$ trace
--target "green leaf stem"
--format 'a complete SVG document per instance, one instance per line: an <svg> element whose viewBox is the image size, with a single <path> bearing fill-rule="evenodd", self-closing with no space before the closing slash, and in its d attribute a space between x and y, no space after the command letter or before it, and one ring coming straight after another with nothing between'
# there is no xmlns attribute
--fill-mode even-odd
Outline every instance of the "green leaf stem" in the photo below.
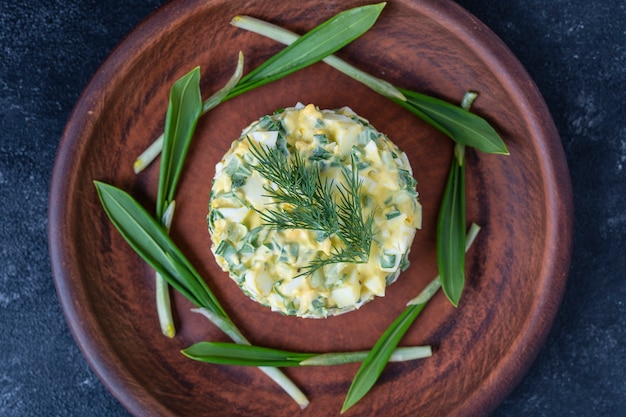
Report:
<svg viewBox="0 0 626 417"><path fill-rule="evenodd" d="M408 329L440 287L441 281L438 275L422 290L418 296L410 301L405 309L394 321L381 336L364 360L353 380L343 404L341 412L345 412L365 396L377 381L391 355L390 353L394 350ZM478 225L472 224L465 243L466 252L470 248L480 229Z"/></svg>
<svg viewBox="0 0 626 417"><path fill-rule="evenodd" d="M319 61L337 51L357 38L371 28L387 3L379 3L354 8L339 13L310 31L266 61L260 66L242 78L240 83L230 92L228 99L250 90L274 81ZM240 16L236 16L233 20L235 25Z"/></svg>
<svg viewBox="0 0 626 417"><path fill-rule="evenodd" d="M162 333L167 337L172 338L175 336L176 331L172 314L169 287L167 283L159 273L160 272L155 272L155 299L158 317ZM169 233L176 205L174 200L172 200L167 207L161 220L161 223L164 228L166 233Z"/></svg>
<svg viewBox="0 0 626 417"><path fill-rule="evenodd" d="M197 271L174 243L160 224L138 203L127 193L111 185L98 181L94 181L100 199L103 207L110 220L131 247L174 288L194 304L218 319L212 322L228 335L234 335L237 343L247 343L205 282ZM309 402L305 396L280 370L270 367L260 367L262 371L278 384L303 408L307 406Z"/></svg>
<svg viewBox="0 0 626 417"><path fill-rule="evenodd" d="M443 291L454 307L458 305L463 290L465 278L464 272L465 266L465 258L464 254L465 238L466 206L465 197L465 169L455 156L451 165L440 208L437 226L437 245L438 265Z"/></svg>
<svg viewBox="0 0 626 417"><path fill-rule="evenodd" d="M465 144L457 143L454 148L454 153L442 200L438 217L437 230L437 251L438 265L442 288L445 295L454 306L458 306L463 290L465 281L466 204L465 181ZM461 109L471 115L468 110L478 95L473 92L466 92L461 103Z"/></svg>
<svg viewBox="0 0 626 417"><path fill-rule="evenodd" d="M347 395L342 406L341 413L344 413L366 395L376 382L390 358L392 353L410 326L425 306L425 304L408 306L387 329L379 339L363 362L352 382Z"/></svg>
<svg viewBox="0 0 626 417"><path fill-rule="evenodd" d="M164 229L136 200L123 190L102 182L94 181L102 205L110 220L133 249L171 285L197 306L206 308L222 316L227 317L225 311L199 274L167 234Z"/></svg>
<svg viewBox="0 0 626 417"><path fill-rule="evenodd" d="M488 122L483 118L460 107L439 99L405 89L399 89L407 98L406 102L395 99L392 100L405 108L445 134L457 143L475 148L480 151L491 154L498 154L509 155L508 150L502 139Z"/></svg>
<svg viewBox="0 0 626 417"><path fill-rule="evenodd" d="M203 113L217 106L239 81L242 76L244 60L243 55L240 51L238 57L238 62L235 71L227 83L223 87L202 103L202 111ZM146 149L137 157L133 165L134 172L139 173L145 169L161 152L163 146L164 136L164 132Z"/></svg>
<svg viewBox="0 0 626 417"><path fill-rule="evenodd" d="M295 352L256 346L221 342L199 342L183 350L182 353L189 358L199 361L216 364L246 366L266 366L281 367L304 366L323 366L340 365L363 361L368 355L368 351L325 353L309 353ZM416 346L414 347L404 347L395 349L390 356L390 361L406 361L429 357L433 354L430 346Z"/></svg>
<svg viewBox="0 0 626 417"><path fill-rule="evenodd" d="M196 67L173 84L171 88L165 124L163 148L159 177L156 205L157 217L168 234L171 224L175 205L174 197L179 179L184 165L184 161L189 148L202 107L202 102L199 84L200 80L200 68ZM171 338L175 335L175 329L172 317L168 284L157 271L155 275L155 284L156 288L155 297L157 311L161 329L164 335Z"/></svg>
<svg viewBox="0 0 626 417"><path fill-rule="evenodd" d="M439 99L409 90L396 87L386 81L370 75L358 69L333 55L329 55L324 62L405 108L445 134L458 143L475 148L485 153L500 154L509 154L508 150L502 139L486 120L460 107ZM285 29L264 21L245 16L232 23L236 26L251 31L284 44L289 44L298 40L298 35Z"/></svg>
<svg viewBox="0 0 626 417"><path fill-rule="evenodd" d="M388 97L393 97L402 100L406 100L406 97L395 87L388 82L379 78L374 77L352 66L343 60L332 54L321 60L330 66L362 83L382 95ZM290 45L299 39L299 35L280 27L250 16L240 16L231 22L232 25L245 30L260 34L277 41L283 44Z"/></svg>
<svg viewBox="0 0 626 417"><path fill-rule="evenodd" d="M319 61L338 50L363 34L375 23L386 3L361 6L341 12L314 28L310 31L266 61L237 82L227 93L212 97L203 103L202 114L206 113L221 103L249 91L284 77ZM140 172L161 152L162 140L158 137L137 159L134 164L135 172ZM236 15L232 22L237 22L241 17Z"/></svg>
<svg viewBox="0 0 626 417"><path fill-rule="evenodd" d="M200 69L198 66L174 83L171 89L165 124L164 137L158 187L156 216L160 219L169 203L173 200L177 185L184 165L184 161L190 145L202 108L202 102L199 85L200 79Z"/></svg>

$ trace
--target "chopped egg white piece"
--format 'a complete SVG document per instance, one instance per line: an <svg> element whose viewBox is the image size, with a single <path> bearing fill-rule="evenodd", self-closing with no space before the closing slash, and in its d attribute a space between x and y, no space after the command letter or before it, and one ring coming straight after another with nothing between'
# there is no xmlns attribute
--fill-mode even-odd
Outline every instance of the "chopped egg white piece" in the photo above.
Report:
<svg viewBox="0 0 626 417"><path fill-rule="evenodd" d="M386 289L408 265L408 256L416 229L421 227L421 207L408 157L394 143L347 107L336 110L320 110L312 104L298 105L263 117L246 128L217 165L212 187L207 220L213 243L211 248L218 263L250 298L283 314L319 318L355 310L376 296L384 296ZM322 177L340 185L345 180L341 172L351 168L354 159L361 187L363 218L373 217L373 238L368 258L361 263L351 262L331 263L309 275L302 273L313 260L327 258L343 244L335 235L321 236L315 231L300 229L277 230L264 223L261 212L277 206L266 190L274 190L278 187L258 174L254 167L257 162L250 149L251 143L268 148L278 148L292 156L297 151L308 164L317 164Z"/></svg>

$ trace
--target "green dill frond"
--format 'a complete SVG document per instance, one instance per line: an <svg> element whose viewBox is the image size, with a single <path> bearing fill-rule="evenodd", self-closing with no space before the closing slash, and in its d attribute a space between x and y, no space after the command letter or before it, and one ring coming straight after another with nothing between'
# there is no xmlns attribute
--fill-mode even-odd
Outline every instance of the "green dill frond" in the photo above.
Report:
<svg viewBox="0 0 626 417"><path fill-rule="evenodd" d="M372 233L373 217L371 214L365 222L363 219L363 213L361 201L361 195L362 181L359 180L356 160L354 156L351 156L351 169L343 167L342 173L345 181L338 189L340 197L337 214L342 232L341 237L347 247L358 248L369 248L371 244L373 232ZM369 253L369 249L366 253L361 254L361 258L367 260Z"/></svg>
<svg viewBox="0 0 626 417"><path fill-rule="evenodd" d="M307 160L297 152L290 156L275 146L271 148L256 145L248 139L251 153L258 161L253 167L260 175L272 184L264 187L268 197L272 198L274 207L263 210L257 210L265 224L278 230L299 229L318 231L325 237L337 236L344 245L340 248L334 248L331 256L314 260L304 268L304 275L309 275L326 265L340 262L363 263L368 261L373 235L373 216L363 219L361 184L359 180L355 157L351 157L351 168L343 167L342 172L344 180L337 185L333 180L328 179L322 180L318 160L314 159Z"/></svg>

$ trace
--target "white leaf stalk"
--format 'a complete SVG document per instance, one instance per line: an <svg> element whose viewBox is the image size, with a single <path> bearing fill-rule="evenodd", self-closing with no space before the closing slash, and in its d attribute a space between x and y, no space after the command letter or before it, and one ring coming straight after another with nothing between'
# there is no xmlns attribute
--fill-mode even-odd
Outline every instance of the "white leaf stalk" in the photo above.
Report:
<svg viewBox="0 0 626 417"><path fill-rule="evenodd" d="M461 107L464 109L469 111L470 108L473 103L478 96L479 95L475 92L470 91L466 92L461 102Z"/></svg>
<svg viewBox="0 0 626 417"><path fill-rule="evenodd" d="M262 366L258 368L277 384L303 409L307 407L309 403L308 399L302 391L280 370L274 367ZM197 308L190 311L200 313L231 338L235 343L249 345L251 343L241 334L239 330L226 320L210 311L204 308Z"/></svg>
<svg viewBox="0 0 626 417"><path fill-rule="evenodd" d="M362 351L360 352L330 353L317 355L308 359L303 360L300 364L302 366L323 366L338 365L356 362L363 362L369 353L368 351ZM395 349L389 360L391 362L402 362L426 358L432 356L432 350L431 346L415 346L411 347L400 347Z"/></svg>
<svg viewBox="0 0 626 417"><path fill-rule="evenodd" d="M162 333L169 338L173 338L176 332L172 315L169 286L164 278L157 272L155 272L156 302L158 317ZM170 231L176 204L173 200L168 206L161 221L167 233Z"/></svg>
<svg viewBox="0 0 626 417"><path fill-rule="evenodd" d="M133 164L133 168L135 173L137 174L144 170L160 153L163 146L164 136L163 132L150 146L143 151Z"/></svg>
<svg viewBox="0 0 626 417"><path fill-rule="evenodd" d="M204 114L218 105L236 85L243 75L244 59L243 53L240 51L238 55L238 59L237 66L234 73L224 87L215 93L205 101L203 103L202 110L202 114ZM151 145L138 156L133 165L134 172L137 174L144 170L160 153L162 149L164 137L162 133Z"/></svg>
<svg viewBox="0 0 626 417"><path fill-rule="evenodd" d="M437 275L419 294L418 296L410 300L407 304L407 306L414 305L423 304L429 301L441 286L441 282L439 274ZM465 252L467 253L473 243L481 228L476 223L472 223L467 233L466 237L465 248Z"/></svg>
<svg viewBox="0 0 626 417"><path fill-rule="evenodd" d="M330 55L322 61L348 76L362 83L378 93L386 97L399 99L406 102L406 97L395 87L386 81L370 75L356 68L334 55ZM267 37L285 45L289 45L296 41L300 36L288 30L259 19L248 16L236 16L231 21L231 25Z"/></svg>
<svg viewBox="0 0 626 417"><path fill-rule="evenodd" d="M466 110L470 111L469 110L474 101L478 96L478 94L471 91L465 93L463 98L461 102L461 107ZM463 166L465 157L465 145L457 143L454 148L454 152L457 162L459 166Z"/></svg>

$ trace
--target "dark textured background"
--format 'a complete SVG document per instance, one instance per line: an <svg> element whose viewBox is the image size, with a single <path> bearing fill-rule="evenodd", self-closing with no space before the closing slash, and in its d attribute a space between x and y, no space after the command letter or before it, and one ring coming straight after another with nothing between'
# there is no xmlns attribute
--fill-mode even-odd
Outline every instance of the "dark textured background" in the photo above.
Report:
<svg viewBox="0 0 626 417"><path fill-rule="evenodd" d="M541 90L558 127L569 163L575 196L576 225L573 263L563 303L546 345L528 374L493 415L499 416L626 416L626 292L624 244L626 227L626 1L617 0L457 0L498 34L524 65ZM47 205L51 171L57 146L69 113L92 74L112 50L134 26L165 1L161 0L0 0L0 416L127 416L125 409L103 387L80 353L63 318L50 271L47 243Z"/></svg>

